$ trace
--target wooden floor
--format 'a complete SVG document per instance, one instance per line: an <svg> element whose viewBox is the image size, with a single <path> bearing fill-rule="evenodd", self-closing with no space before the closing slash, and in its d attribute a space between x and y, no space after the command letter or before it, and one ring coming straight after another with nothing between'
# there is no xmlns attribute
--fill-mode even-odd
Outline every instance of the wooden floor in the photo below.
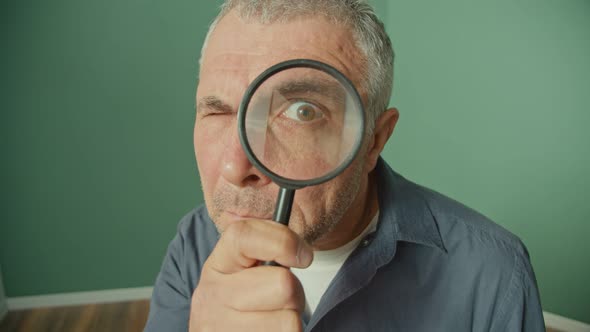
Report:
<svg viewBox="0 0 590 332"><path fill-rule="evenodd" d="M11 311L0 324L0 332L119 332L141 332L145 324L149 309L149 300L126 302L65 307L42 308L31 310ZM547 332L559 332L548 327Z"/></svg>
<svg viewBox="0 0 590 332"><path fill-rule="evenodd" d="M78 306L43 308L30 310L10 311L0 325L0 332L116 332L141 332L145 324L149 309L149 300L126 302Z"/></svg>

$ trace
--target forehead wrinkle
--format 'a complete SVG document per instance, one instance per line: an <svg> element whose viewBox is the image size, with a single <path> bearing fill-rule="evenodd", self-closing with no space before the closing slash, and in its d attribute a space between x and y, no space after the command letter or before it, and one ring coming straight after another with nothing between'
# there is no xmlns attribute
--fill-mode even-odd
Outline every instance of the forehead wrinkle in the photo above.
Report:
<svg viewBox="0 0 590 332"><path fill-rule="evenodd" d="M361 64L354 60L362 59L363 55L354 42L354 35L350 27L343 24L336 24L321 16L304 17L282 22L275 22L266 24L241 18L236 14L234 9L222 18L212 33L210 43L205 51L218 48L227 50L230 44L232 50L239 54L271 56L277 52L290 54L295 53L310 53L314 58L314 53L323 53L323 61L326 62L325 55L330 55L330 61L342 69L352 69L344 63L351 61L354 67ZM238 31L260 37L244 39ZM329 33L325 33L325 29L329 29ZM283 60L289 59L283 55ZM310 25L316 26L310 29ZM341 59L343 55L346 59Z"/></svg>
<svg viewBox="0 0 590 332"><path fill-rule="evenodd" d="M212 32L209 43L203 54L203 65L202 69L215 78L224 74L234 75L231 71L240 74L232 80L240 79L244 85L241 91L240 100L247 86L262 72L269 67L280 62L297 58L306 58L327 63L335 67L351 80L359 93L364 105L367 105L368 92L366 75L367 59L354 41L355 37L353 32L348 26L341 24L335 24L323 17L317 16L294 19L287 22L277 22L266 24L254 21L245 21L232 10L225 16L221 20Z"/></svg>
<svg viewBox="0 0 590 332"><path fill-rule="evenodd" d="M211 70L207 69L202 72L197 89L197 101L205 100L204 98L213 96L217 99L233 109L237 109L241 99L249 83L248 82L244 72L223 68L218 68ZM211 97L207 101L214 101Z"/></svg>

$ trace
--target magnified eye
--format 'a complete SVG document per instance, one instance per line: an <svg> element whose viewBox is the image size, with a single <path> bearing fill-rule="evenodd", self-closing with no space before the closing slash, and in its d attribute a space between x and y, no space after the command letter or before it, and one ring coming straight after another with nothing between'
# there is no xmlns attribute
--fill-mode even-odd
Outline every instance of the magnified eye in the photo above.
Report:
<svg viewBox="0 0 590 332"><path fill-rule="evenodd" d="M296 102L292 104L284 111L284 115L291 119L301 122L309 122L323 117L323 113L317 107L310 103L302 101Z"/></svg>

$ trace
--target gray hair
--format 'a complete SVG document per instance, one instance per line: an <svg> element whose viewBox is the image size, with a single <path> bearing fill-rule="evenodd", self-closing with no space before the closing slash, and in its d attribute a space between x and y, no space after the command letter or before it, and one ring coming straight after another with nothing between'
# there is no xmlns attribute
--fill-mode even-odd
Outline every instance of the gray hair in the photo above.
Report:
<svg viewBox="0 0 590 332"><path fill-rule="evenodd" d="M387 109L393 86L393 69L394 53L390 39L387 34L383 24L376 15L372 7L364 0L226 0L221 6L220 12L209 28L201 53L201 59L210 36L219 21L230 11L235 8L239 16L245 19L253 19L264 24L276 22L286 22L298 18L308 16L322 16L331 21L351 28L358 49L360 50L366 64L366 70L362 79L362 87L367 93L368 97L367 106L367 127L370 134L373 130L377 117Z"/></svg>

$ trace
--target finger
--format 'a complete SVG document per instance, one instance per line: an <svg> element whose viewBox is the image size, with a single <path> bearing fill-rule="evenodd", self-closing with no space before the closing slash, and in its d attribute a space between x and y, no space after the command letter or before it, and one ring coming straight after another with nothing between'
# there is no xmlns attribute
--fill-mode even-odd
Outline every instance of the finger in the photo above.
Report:
<svg viewBox="0 0 590 332"><path fill-rule="evenodd" d="M297 278L289 269L283 267L261 266L243 270L235 274L222 276L227 279L219 296L224 299L225 305L237 311L271 311L288 309L303 313L305 306L305 297L303 288L300 282Z"/></svg>
<svg viewBox="0 0 590 332"><path fill-rule="evenodd" d="M284 332L303 332L300 315L295 310L280 310L276 311L248 312L228 312L224 315L216 320L214 326L210 326L210 330L221 331L248 331L275 332L279 331ZM198 326L200 322L193 322L191 326ZM210 317L208 320L211 321Z"/></svg>
<svg viewBox="0 0 590 332"><path fill-rule="evenodd" d="M222 234L216 246L205 264L207 268L213 269L221 273L234 273L253 266L259 261L274 261L286 267L297 267L304 268L310 265L313 258L313 250L309 245L288 227L269 220L245 220L231 224Z"/></svg>

